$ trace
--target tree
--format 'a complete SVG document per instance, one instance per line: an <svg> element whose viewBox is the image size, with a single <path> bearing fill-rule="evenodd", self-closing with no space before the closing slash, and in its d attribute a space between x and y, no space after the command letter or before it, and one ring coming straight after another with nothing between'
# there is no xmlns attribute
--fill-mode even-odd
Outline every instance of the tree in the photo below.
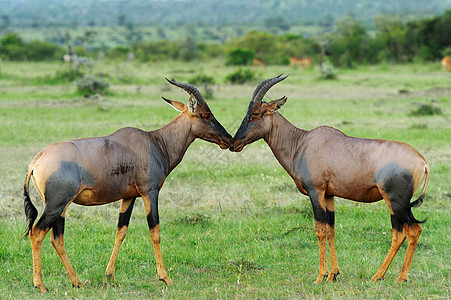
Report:
<svg viewBox="0 0 451 300"><path fill-rule="evenodd" d="M22 46L24 45L24 43L22 39L18 33L16 33L12 32L5 35L1 40L1 45L4 47L11 45Z"/></svg>
<svg viewBox="0 0 451 300"><path fill-rule="evenodd" d="M430 19L424 19L414 23L410 23L409 28L410 34L414 35L419 49L419 56L428 60L434 60L439 59L442 55L443 50L444 50L451 45L451 10L447 10L443 16L437 16Z"/></svg>
<svg viewBox="0 0 451 300"><path fill-rule="evenodd" d="M382 16L374 19L374 25L376 29L376 33L371 42L371 48L375 53L373 62L379 59L392 61L395 62L404 62L412 60L416 53L416 48L407 37L408 28L399 16Z"/></svg>
<svg viewBox="0 0 451 300"><path fill-rule="evenodd" d="M332 37L331 51L334 62L334 65L343 65L351 68L355 62L361 63L365 62L368 56L368 44L370 39L365 26L352 17L347 17L336 22L336 29Z"/></svg>

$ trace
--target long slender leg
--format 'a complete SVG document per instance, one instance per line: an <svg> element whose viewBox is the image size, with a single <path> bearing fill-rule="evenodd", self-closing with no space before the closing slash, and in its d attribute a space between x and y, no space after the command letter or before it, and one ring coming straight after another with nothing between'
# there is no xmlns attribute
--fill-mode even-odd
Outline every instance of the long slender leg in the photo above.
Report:
<svg viewBox="0 0 451 300"><path fill-rule="evenodd" d="M64 233L65 217L59 217L53 225L52 230L50 241L56 251L62 262L70 279L73 286L78 288L83 286L82 282L81 282L76 273L69 260L67 253L65 249L64 240L63 235L64 237Z"/></svg>
<svg viewBox="0 0 451 300"><path fill-rule="evenodd" d="M391 215L393 231L392 243L389 251L387 255L379 269L376 273L371 280L374 282L383 279L389 266L402 244L406 238L406 233L404 228L400 228L397 224L399 223L395 215Z"/></svg>
<svg viewBox="0 0 451 300"><path fill-rule="evenodd" d="M324 279L327 275L327 261L326 238L326 208L324 198L324 193L319 193L315 190L308 193L313 207L315 223L315 229L318 240L319 248L319 258L320 262L319 267L319 275L314 283L317 284L322 283Z"/></svg>
<svg viewBox="0 0 451 300"><path fill-rule="evenodd" d="M115 280L115 269L116 263L118 256L119 250L122 243L125 238L128 228L131 215L135 201L135 197L130 199L122 199L121 204L120 211L117 228L116 236L114 246L105 274L108 277L113 280Z"/></svg>
<svg viewBox="0 0 451 300"><path fill-rule="evenodd" d="M152 190L146 195L142 195L144 201L147 219L148 224L149 226L150 234L154 248L159 279L169 285L173 282L171 280L168 276L166 270L164 266L162 255L160 247L160 230L158 208L158 200L159 190Z"/></svg>
<svg viewBox="0 0 451 300"><path fill-rule="evenodd" d="M319 260L320 258L319 274L317 278L314 283L317 284L322 283L324 279L327 275L327 269L326 236L326 226L325 224L320 222L315 219L315 230L318 238L319 248Z"/></svg>
<svg viewBox="0 0 451 300"><path fill-rule="evenodd" d="M330 272L328 277L328 281L335 281L338 274L340 273L339 270L335 247L335 231L334 200L334 196L329 197L325 196L326 212L326 237L329 245L329 249L331 262L331 267Z"/></svg>
<svg viewBox="0 0 451 300"><path fill-rule="evenodd" d="M399 283L405 281L407 281L414 253L420 236L422 231L422 227L417 223L415 223L410 226L405 226L406 236L407 234L408 244L407 249L404 261L401 272L396 282Z"/></svg>
<svg viewBox="0 0 451 300"><path fill-rule="evenodd" d="M42 293L48 292L48 290L45 286L42 279L42 270L41 253L42 243L45 236L49 230L49 227L44 230L37 228L36 224L30 232L30 238L32 251L33 265L33 280L35 288L39 288Z"/></svg>

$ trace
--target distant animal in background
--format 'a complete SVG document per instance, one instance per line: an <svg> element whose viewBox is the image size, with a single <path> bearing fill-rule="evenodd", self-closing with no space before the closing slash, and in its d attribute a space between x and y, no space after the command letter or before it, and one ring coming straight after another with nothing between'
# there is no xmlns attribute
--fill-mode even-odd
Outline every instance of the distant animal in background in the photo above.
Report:
<svg viewBox="0 0 451 300"><path fill-rule="evenodd" d="M451 72L451 58L450 56L446 56L442 58L441 62L442 70L445 71Z"/></svg>
<svg viewBox="0 0 451 300"><path fill-rule="evenodd" d="M301 58L295 57L291 57L290 60L290 66L294 66L296 65L300 67L312 67L312 59L309 57Z"/></svg>
<svg viewBox="0 0 451 300"><path fill-rule="evenodd" d="M254 58L252 64L254 66L266 67L265 66L265 65L262 59L258 58Z"/></svg>

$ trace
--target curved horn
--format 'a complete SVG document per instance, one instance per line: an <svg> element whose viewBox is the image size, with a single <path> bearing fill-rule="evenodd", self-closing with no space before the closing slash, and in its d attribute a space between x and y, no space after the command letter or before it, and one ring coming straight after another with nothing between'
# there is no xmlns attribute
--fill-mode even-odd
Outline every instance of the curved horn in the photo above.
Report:
<svg viewBox="0 0 451 300"><path fill-rule="evenodd" d="M285 75L287 76L280 77L283 75L281 74L277 76L264 81L258 86L254 92L251 102L261 102L263 98L269 89L277 83L287 78L290 74Z"/></svg>
<svg viewBox="0 0 451 300"><path fill-rule="evenodd" d="M282 73L277 76L273 78L267 79L263 81L256 87L252 96L251 101L254 101L255 97L260 89L269 81L275 78L278 78L284 74Z"/></svg>
<svg viewBox="0 0 451 300"><path fill-rule="evenodd" d="M171 84L181 88L187 92L189 94L195 97L199 103L205 103L205 99L203 97L201 93L197 88L192 85L188 83L178 82L173 79L171 80L165 77L166 80Z"/></svg>

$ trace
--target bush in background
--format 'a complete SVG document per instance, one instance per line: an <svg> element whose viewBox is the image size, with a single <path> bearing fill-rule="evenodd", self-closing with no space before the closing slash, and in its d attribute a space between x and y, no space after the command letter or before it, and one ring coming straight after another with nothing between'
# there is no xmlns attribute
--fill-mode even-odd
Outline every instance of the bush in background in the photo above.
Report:
<svg viewBox="0 0 451 300"><path fill-rule="evenodd" d="M109 83L103 80L92 75L85 75L82 79L75 81L75 86L77 87L77 91L81 94L86 95L93 95L98 93L101 94L105 92L108 88L109 87Z"/></svg>
<svg viewBox="0 0 451 300"><path fill-rule="evenodd" d="M338 74L338 72L329 61L324 61L321 65L320 70L321 74L321 78L326 79L336 79Z"/></svg>
<svg viewBox="0 0 451 300"><path fill-rule="evenodd" d="M255 78L255 74L252 70L248 69L243 69L239 68L238 70L232 73L228 74L225 78L226 82L229 82L233 84L244 84L244 83L253 81Z"/></svg>
<svg viewBox="0 0 451 300"><path fill-rule="evenodd" d="M236 48L228 53L226 61L226 65L251 65L253 60L256 56L255 51L244 48Z"/></svg>
<svg viewBox="0 0 451 300"><path fill-rule="evenodd" d="M418 105L418 108L410 112L410 115L415 116L423 116L438 115L442 114L442 109L439 107L432 104L434 103L416 103L416 102L412 104L414 104ZM434 100L430 101L433 102L433 101Z"/></svg>
<svg viewBox="0 0 451 300"><path fill-rule="evenodd" d="M206 75L202 74L199 74L195 76L188 80L189 83L193 85L202 84L215 84L215 81L213 76Z"/></svg>

